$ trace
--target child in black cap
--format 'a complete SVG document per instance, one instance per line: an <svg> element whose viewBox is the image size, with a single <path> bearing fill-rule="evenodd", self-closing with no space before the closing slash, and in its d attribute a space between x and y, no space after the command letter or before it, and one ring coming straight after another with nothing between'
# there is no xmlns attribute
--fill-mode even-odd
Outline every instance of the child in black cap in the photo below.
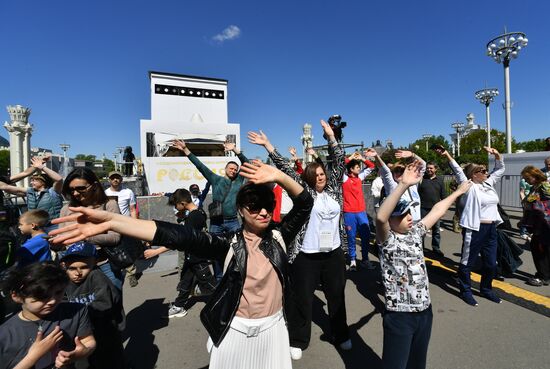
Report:
<svg viewBox="0 0 550 369"><path fill-rule="evenodd" d="M471 182L465 182L454 192L446 198L438 202L427 215L414 225L410 209L418 203L400 199L407 189L421 181L421 163L415 162L407 167L397 187L382 203L377 214L376 225L376 235L379 248L382 278L385 290L385 311L383 315L384 340L383 347L383 367L395 369L416 368L421 369L426 367L426 359L433 318L429 290L429 282L424 259L422 238L458 197L469 189Z"/></svg>
<svg viewBox="0 0 550 369"><path fill-rule="evenodd" d="M95 267L97 252L93 244L82 241L72 244L64 254L60 261L70 281L65 291L66 296L69 301L83 304L88 307L88 313L93 326L93 332L97 342L96 350L89 358L90 368L125 368L122 339L120 332L124 318L124 314L120 292L104 274Z"/></svg>

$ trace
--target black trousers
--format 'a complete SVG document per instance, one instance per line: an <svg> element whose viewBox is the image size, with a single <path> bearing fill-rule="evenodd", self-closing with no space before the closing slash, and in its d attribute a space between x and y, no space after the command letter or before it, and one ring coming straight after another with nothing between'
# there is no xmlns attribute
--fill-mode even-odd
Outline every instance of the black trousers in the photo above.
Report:
<svg viewBox="0 0 550 369"><path fill-rule="evenodd" d="M433 316L431 307L421 312L399 312L385 311L383 318L384 337L383 342L383 369L422 369L426 368L426 360L429 342L431 334Z"/></svg>
<svg viewBox="0 0 550 369"><path fill-rule="evenodd" d="M344 291L346 282L345 269L345 259L342 248L330 252L309 254L305 253L299 253L291 266L291 272L292 286L297 306L294 310L299 308L300 312L290 311L288 315L288 322L290 346L305 349L309 346L311 335L312 307L315 289L320 282L327 301L330 323L331 333L334 339L334 344L339 344L349 340L349 332L346 320L346 312Z"/></svg>
<svg viewBox="0 0 550 369"><path fill-rule="evenodd" d="M210 294L216 289L216 281L210 270L208 262L194 262L187 260L185 261L180 274L180 280L177 286L178 294L173 305L184 308L187 302L195 280L196 280L203 294Z"/></svg>
<svg viewBox="0 0 550 369"><path fill-rule="evenodd" d="M543 236L537 235L533 235L530 245L532 255L533 259L537 272L536 277L541 279L545 281L550 281L550 246L548 243L548 241L543 239ZM547 231L550 231L547 227Z"/></svg>

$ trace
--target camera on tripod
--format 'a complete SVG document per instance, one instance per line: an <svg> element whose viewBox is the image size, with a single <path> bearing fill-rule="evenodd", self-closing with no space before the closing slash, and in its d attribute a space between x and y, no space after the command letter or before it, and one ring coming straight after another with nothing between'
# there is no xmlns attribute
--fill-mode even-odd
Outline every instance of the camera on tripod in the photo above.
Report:
<svg viewBox="0 0 550 369"><path fill-rule="evenodd" d="M332 129L336 138L337 142L341 142L343 137L342 133L342 129L346 127L347 126L347 122L343 121L341 116L337 114L336 114L329 117L327 122ZM327 138L325 134L324 133L323 136L326 140Z"/></svg>

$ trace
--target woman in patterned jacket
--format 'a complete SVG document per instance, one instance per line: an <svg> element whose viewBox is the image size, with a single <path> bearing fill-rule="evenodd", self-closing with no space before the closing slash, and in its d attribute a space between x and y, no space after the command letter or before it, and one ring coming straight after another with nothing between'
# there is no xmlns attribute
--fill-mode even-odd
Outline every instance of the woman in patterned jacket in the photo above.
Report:
<svg viewBox="0 0 550 369"><path fill-rule="evenodd" d="M344 350L349 350L352 346L347 325L344 289L346 280L344 248L346 244L342 216L342 181L345 170L344 152L335 139L333 131L327 123L321 120L321 124L327 138L329 155L326 167L317 162L309 163L300 177L273 146L263 132L248 132L248 138L251 143L261 145L268 151L270 157L278 168L306 188L314 199L314 204L310 217L289 247L288 253L291 264L291 277L298 306L302 309L289 314L289 328L291 352L292 358L296 360L301 358L303 350L308 347L311 336L312 307L315 289L320 282L327 301L333 343Z"/></svg>

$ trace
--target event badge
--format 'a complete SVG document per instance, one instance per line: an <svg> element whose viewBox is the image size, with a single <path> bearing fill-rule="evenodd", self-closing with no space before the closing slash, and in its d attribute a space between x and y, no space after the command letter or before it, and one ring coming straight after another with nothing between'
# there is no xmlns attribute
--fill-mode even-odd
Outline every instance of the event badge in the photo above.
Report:
<svg viewBox="0 0 550 369"><path fill-rule="evenodd" d="M333 247L333 233L331 229L321 229L320 232L320 252L327 252L332 251Z"/></svg>

